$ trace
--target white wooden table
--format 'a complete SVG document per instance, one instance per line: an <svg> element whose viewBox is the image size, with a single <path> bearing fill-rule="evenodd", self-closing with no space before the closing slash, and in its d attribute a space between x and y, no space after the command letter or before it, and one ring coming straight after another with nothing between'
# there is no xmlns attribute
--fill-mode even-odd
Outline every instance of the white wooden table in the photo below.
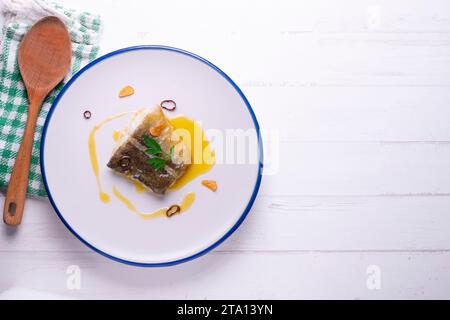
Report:
<svg viewBox="0 0 450 320"><path fill-rule="evenodd" d="M144 269L115 263L92 252L72 236L61 223L46 200L28 200L23 224L15 231L0 225L0 297L51 297L56 295L75 298L293 298L450 298L450 2L445 0L253 1L196 1L66 0L60 2L72 7L99 12L106 21L101 53L136 44L166 44L197 53L218 65L238 83L250 101L264 131L279 130L279 162L263 180L259 195L251 213L239 230L220 247L198 260L170 268ZM72 264L81 269L81 287L77 290L67 286Z"/></svg>

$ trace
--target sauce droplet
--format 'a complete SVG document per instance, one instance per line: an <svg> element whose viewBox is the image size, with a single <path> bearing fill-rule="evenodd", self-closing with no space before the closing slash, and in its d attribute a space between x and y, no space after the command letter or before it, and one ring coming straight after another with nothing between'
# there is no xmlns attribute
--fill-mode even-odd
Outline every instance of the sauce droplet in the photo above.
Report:
<svg viewBox="0 0 450 320"><path fill-rule="evenodd" d="M122 132L119 130L115 130L113 133L113 137L114 141L118 141L121 137L122 136Z"/></svg>
<svg viewBox="0 0 450 320"><path fill-rule="evenodd" d="M99 196L102 202L107 203L110 201L110 197L109 196L106 192L100 191Z"/></svg>

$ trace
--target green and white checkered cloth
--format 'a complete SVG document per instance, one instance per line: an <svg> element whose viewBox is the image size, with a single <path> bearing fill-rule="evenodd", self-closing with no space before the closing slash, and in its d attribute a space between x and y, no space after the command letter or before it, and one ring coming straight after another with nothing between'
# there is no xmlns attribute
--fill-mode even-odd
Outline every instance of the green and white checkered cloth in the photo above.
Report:
<svg viewBox="0 0 450 320"><path fill-rule="evenodd" d="M45 190L41 176L39 158L41 134L45 119L52 103L66 81L84 65L96 57L99 49L98 42L102 24L99 16L84 12L66 9L59 5L42 0L3 0L3 6L4 26L1 44L0 61L0 189L6 190L17 152L21 143L27 116L27 95L20 74L17 61L17 54L21 39L34 22L45 16L52 15L59 17L67 26L71 36L73 57L71 71L61 84L57 86L45 100L38 118L33 147L27 193L31 196L46 196Z"/></svg>

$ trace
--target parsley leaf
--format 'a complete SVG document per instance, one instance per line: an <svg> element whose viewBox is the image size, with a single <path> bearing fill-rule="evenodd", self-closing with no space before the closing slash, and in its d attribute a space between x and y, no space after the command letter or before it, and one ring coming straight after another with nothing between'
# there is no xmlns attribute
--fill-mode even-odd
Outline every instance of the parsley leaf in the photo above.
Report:
<svg viewBox="0 0 450 320"><path fill-rule="evenodd" d="M151 165L157 170L164 168L166 161L163 159L158 157L154 157L147 160L146 162Z"/></svg>
<svg viewBox="0 0 450 320"><path fill-rule="evenodd" d="M144 144L149 148L145 150L147 151L146 152L153 155L159 155L162 153L162 149L158 142L154 139L151 137L147 135L145 135L143 136Z"/></svg>

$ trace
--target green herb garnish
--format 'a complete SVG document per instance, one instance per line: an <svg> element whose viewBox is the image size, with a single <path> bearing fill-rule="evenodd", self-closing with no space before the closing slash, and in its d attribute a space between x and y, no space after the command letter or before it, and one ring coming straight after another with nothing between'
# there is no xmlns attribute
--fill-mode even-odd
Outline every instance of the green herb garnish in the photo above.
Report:
<svg viewBox="0 0 450 320"><path fill-rule="evenodd" d="M154 155L159 155L162 153L162 149L158 142L154 139L151 137L147 135L145 135L143 136L144 144L149 148L145 151L148 153Z"/></svg>
<svg viewBox="0 0 450 320"><path fill-rule="evenodd" d="M143 136L144 143L148 149L145 150L145 152L150 154L154 156L161 156L163 152L161 147L159 143L153 138L147 135ZM160 157L155 157L148 159L146 162L151 165L157 170L164 168L165 164L166 164L166 160Z"/></svg>

